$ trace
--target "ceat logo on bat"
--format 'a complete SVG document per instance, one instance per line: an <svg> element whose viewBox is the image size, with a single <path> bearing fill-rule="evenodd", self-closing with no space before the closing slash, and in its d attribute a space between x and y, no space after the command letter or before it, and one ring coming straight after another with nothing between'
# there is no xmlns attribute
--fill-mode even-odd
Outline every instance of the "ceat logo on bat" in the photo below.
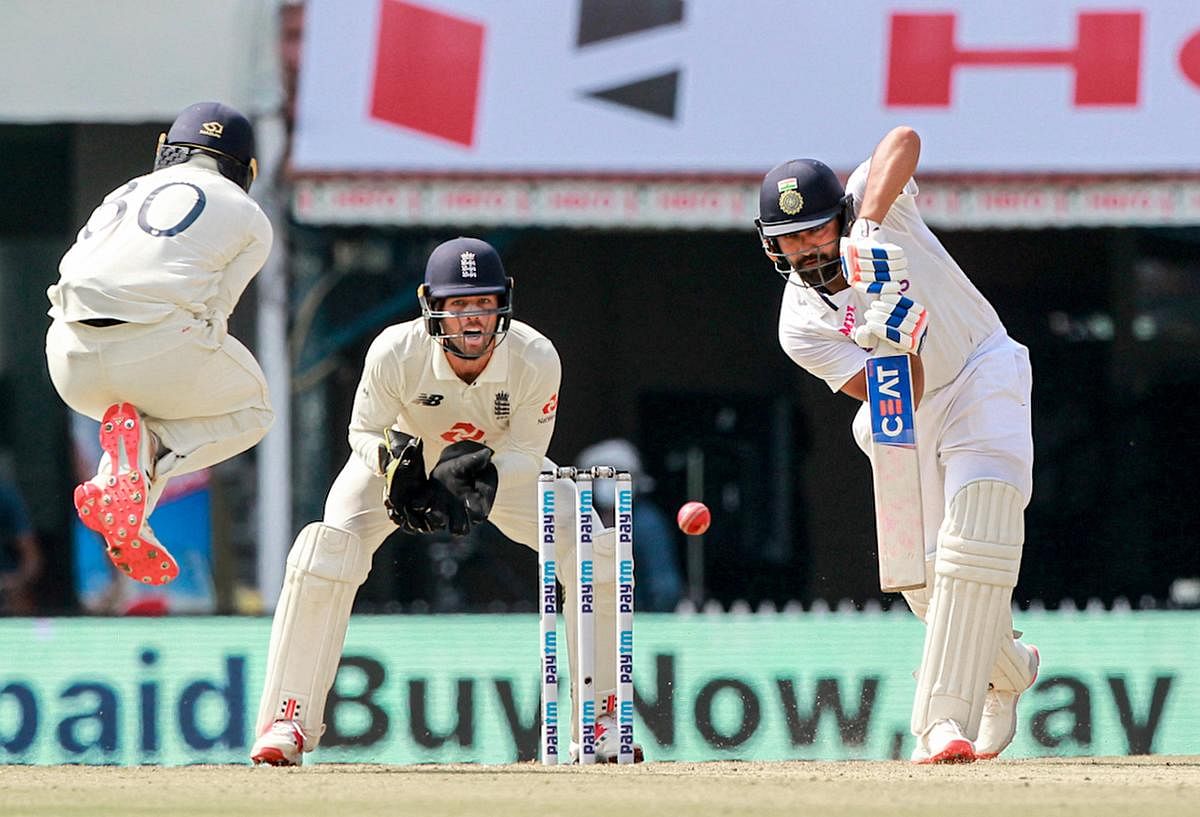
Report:
<svg viewBox="0 0 1200 817"><path fill-rule="evenodd" d="M915 438L909 357L902 354L869 359L866 368L866 376L868 391L868 401L872 427L872 438L875 443L905 447L915 447Z"/></svg>
<svg viewBox="0 0 1200 817"><path fill-rule="evenodd" d="M449 443L453 443L466 440L476 441L480 441L485 437L485 432L468 422L458 422L453 425L450 430L441 434L441 438Z"/></svg>

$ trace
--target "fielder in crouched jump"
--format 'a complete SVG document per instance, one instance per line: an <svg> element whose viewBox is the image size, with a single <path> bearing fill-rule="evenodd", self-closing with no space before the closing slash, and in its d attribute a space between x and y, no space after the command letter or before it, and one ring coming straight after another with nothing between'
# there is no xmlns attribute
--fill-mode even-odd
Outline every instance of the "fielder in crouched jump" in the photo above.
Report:
<svg viewBox="0 0 1200 817"><path fill-rule="evenodd" d="M1017 698L1034 683L1041 659L1037 650L1014 639L1010 606L1024 544L1023 513L1032 491L1031 376L1027 350L1008 336L996 313L924 223L916 207L919 137L910 128L889 131L868 160L852 172L845 189L829 167L812 159L790 160L771 170L762 181L757 227L765 252L787 282L779 322L780 344L798 365L825 381L831 390L866 400L865 363L880 342L910 354L914 393L929 585L903 594L915 614L927 624L911 724L917 743L912 760L921 763L956 763L997 757L1015 736ZM857 444L869 454L870 422L865 403L852 423Z"/></svg>
<svg viewBox="0 0 1200 817"><path fill-rule="evenodd" d="M104 197L60 263L60 280L48 289L52 322L45 341L49 372L55 388L69 408L99 421L102 455L95 477L74 489L74 504L82 522L105 537L107 555L122 573L143 584L162 585L178 576L178 564L146 523L170 477L201 470L251 448L265 435L273 420L265 377L251 353L226 331L228 318L246 287L262 267L272 246L271 223L248 193L257 171L253 130L245 116L221 103L205 102L187 107L160 138L152 173L130 180Z"/></svg>
<svg viewBox="0 0 1200 817"><path fill-rule="evenodd" d="M288 556L284 585L275 613L251 759L255 764L300 765L304 754L316 748L323 732L325 701L334 682L356 591L367 577L374 552L397 525L414 534L444 530L461 535L487 520L516 542L537 548L536 494L539 471L554 464L545 459L554 428L561 372L559 357L550 341L531 327L512 319L512 284L495 249L482 240L460 237L437 246L429 257L419 295L423 317L385 329L369 347L348 430L352 453L329 491L322 520L301 530ZM617 735L612 713L615 691L614 533L610 528L596 536L596 644L597 760L616 761ZM565 589L569 660L576 667L575 543L570 536L558 545L558 577ZM555 522L569 531L575 523L572 503L561 503Z"/></svg>

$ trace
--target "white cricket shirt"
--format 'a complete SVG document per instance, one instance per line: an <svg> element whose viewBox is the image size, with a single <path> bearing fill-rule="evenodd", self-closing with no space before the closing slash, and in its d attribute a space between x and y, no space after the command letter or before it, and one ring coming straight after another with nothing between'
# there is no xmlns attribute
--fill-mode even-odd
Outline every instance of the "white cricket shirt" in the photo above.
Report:
<svg viewBox="0 0 1200 817"><path fill-rule="evenodd" d="M351 448L372 471L378 473L378 447L385 429L396 423L403 432L423 438L426 469L431 469L446 446L461 440L474 440L492 447L499 478L498 494L519 483L533 485L542 466L554 429L561 372L560 357L550 341L530 326L514 319L505 338L495 349L485 369L471 385L464 382L451 369L442 346L427 333L423 318L386 328L370 345L355 398L349 430Z"/></svg>
<svg viewBox="0 0 1200 817"><path fill-rule="evenodd" d="M930 392L950 382L987 338L1004 330L997 314L922 220L916 204L917 183L910 179L882 222L883 235L879 240L900 245L907 255L909 279L903 280L905 294L927 307L929 327L921 355L925 374L925 392ZM871 353L856 346L850 338L873 298L850 288L828 296L799 284L799 277L793 272L784 293L779 320L779 340L784 350L800 366L825 381L832 391L837 391L863 368ZM852 194L857 208L862 203L870 160L861 164L848 179L847 192Z"/></svg>
<svg viewBox="0 0 1200 817"><path fill-rule="evenodd" d="M200 317L215 312L227 317L254 275L261 269L273 244L272 226L258 205L238 185L222 176L209 156L196 158L134 179L108 194L95 210L60 263L60 280L48 289L52 318L69 321L108 317L134 323L157 323L179 309Z"/></svg>

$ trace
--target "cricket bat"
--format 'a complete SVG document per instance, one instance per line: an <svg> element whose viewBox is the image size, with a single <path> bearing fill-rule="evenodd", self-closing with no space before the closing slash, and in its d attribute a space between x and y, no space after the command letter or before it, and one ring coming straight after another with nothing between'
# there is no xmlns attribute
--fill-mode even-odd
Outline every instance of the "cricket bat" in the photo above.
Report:
<svg viewBox="0 0 1200 817"><path fill-rule="evenodd" d="M913 394L909 356L904 353L869 358L865 369L871 428L871 460L873 476L880 579L880 587L885 593L924 587L926 583L923 515L915 431Z"/></svg>

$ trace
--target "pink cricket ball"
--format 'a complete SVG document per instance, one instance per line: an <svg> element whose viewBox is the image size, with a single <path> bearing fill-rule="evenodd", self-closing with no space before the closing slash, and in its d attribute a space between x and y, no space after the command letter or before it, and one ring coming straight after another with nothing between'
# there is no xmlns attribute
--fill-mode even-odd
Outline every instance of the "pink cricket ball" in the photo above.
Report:
<svg viewBox="0 0 1200 817"><path fill-rule="evenodd" d="M677 516L677 523L681 531L688 535L699 535L704 533L709 527L711 520L711 514L706 505L697 501L691 501L684 504L679 510Z"/></svg>

